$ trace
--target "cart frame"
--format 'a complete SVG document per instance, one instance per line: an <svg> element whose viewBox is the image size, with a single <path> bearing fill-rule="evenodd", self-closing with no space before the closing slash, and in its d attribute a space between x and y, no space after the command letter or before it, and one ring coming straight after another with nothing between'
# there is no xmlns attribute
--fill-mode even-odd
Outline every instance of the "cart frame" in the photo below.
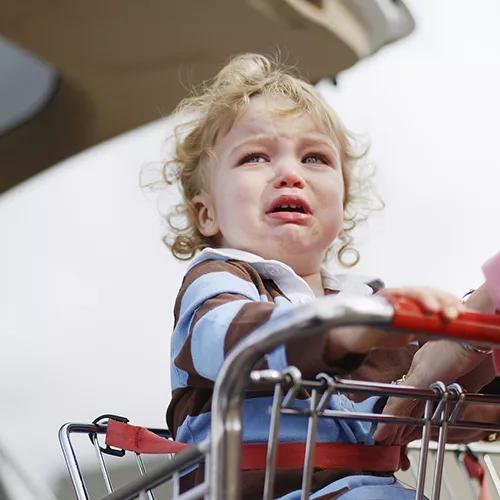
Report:
<svg viewBox="0 0 500 500"><path fill-rule="evenodd" d="M500 404L500 398L478 394L465 394L458 384L445 385L437 381L428 389L399 385L344 380L322 374L315 381L304 381L299 371L291 367L283 372L273 370L251 371L258 361L279 346L292 340L313 338L332 328L351 325L368 325L406 334L417 330L427 337L445 337L458 341L469 341L492 345L500 341L500 321L498 317L476 313L466 313L466 318L445 324L437 317L426 317L385 296L367 297L351 297L343 295L323 297L314 302L294 309L286 316L269 321L239 343L230 353L224 363L215 384L212 406L210 440L202 443L178 454L165 466L106 496L107 500L135 498L142 492L177 474L181 470L206 458L206 482L178 498L240 499L241 423L242 406L248 382L275 382L275 403L272 409L271 426L267 451L264 499L272 498L279 421L281 413L308 415L308 430L302 487L302 499L309 497L317 417L354 419L421 426L423 430L418 469L416 499L424 498L425 473L431 426L439 429L432 498L438 500L440 493L444 453L449 428L467 428L495 432L500 431L500 424L458 421L463 403ZM328 395L341 392L415 398L425 401L425 412L422 418L340 412L326 409L324 402ZM60 430L60 442L79 500L88 498L69 435L73 432L103 432L102 426L89 427L84 424L66 424ZM293 410L290 405L299 387L307 387L311 393L311 406L308 412Z"/></svg>

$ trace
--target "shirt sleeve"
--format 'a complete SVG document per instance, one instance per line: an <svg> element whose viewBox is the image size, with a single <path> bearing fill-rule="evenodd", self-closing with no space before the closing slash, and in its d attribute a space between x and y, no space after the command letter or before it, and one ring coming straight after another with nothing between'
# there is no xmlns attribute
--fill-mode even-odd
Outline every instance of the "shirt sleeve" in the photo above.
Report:
<svg viewBox="0 0 500 500"><path fill-rule="evenodd" d="M214 260L201 263L190 270L186 276L178 296L175 309L176 323L172 337L172 387L201 386L210 387L217 377L226 356L239 341L270 320L283 314L296 306L285 299L278 303L270 301L258 283L258 275L252 275L245 267L232 262ZM323 360L324 344L325 340L323 336L305 342L293 342L286 347L282 346L267 355L261 367L282 369L291 364L297 367L305 377L313 376L319 372L337 373L346 371L341 359L337 368L329 365Z"/></svg>

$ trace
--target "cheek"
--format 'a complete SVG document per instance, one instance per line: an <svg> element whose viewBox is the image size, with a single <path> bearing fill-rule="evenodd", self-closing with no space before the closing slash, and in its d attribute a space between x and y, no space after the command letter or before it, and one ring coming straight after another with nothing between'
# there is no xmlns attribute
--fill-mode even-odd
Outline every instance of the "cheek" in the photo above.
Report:
<svg viewBox="0 0 500 500"><path fill-rule="evenodd" d="M344 199L344 184L341 176L335 176L334 178L324 181L322 185L322 198L332 206L337 206L343 207Z"/></svg>
<svg viewBox="0 0 500 500"><path fill-rule="evenodd" d="M266 182L257 170L253 171L235 171L235 174L229 176L224 180L224 184L222 190L226 193L226 197L236 203L249 206L254 206L260 202L260 197L264 190Z"/></svg>
<svg viewBox="0 0 500 500"><path fill-rule="evenodd" d="M343 182L333 180L330 182L324 182L321 194L321 205L323 209L323 223L332 228L332 230L340 225L342 225L344 217L344 187Z"/></svg>
<svg viewBox="0 0 500 500"><path fill-rule="evenodd" d="M258 207L259 201L254 184L251 179L243 179L235 175L235 178L228 177L223 185L221 185L216 198L217 214L218 218L223 226L229 223L237 223L240 219L243 223L245 218L251 212L253 213Z"/></svg>

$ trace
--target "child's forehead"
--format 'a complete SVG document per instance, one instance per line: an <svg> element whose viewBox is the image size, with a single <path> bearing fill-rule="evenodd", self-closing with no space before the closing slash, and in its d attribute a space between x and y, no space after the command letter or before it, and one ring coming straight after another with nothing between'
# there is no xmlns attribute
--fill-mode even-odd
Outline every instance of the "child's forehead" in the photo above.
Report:
<svg viewBox="0 0 500 500"><path fill-rule="evenodd" d="M327 125L321 122L317 115L302 108L290 99L282 96L267 96L262 95L251 98L249 102L241 111L227 131L220 139L226 143L241 140L242 136L253 137L266 137L277 133L293 135L295 133L306 134L312 137L325 137L331 140L335 140L328 131Z"/></svg>

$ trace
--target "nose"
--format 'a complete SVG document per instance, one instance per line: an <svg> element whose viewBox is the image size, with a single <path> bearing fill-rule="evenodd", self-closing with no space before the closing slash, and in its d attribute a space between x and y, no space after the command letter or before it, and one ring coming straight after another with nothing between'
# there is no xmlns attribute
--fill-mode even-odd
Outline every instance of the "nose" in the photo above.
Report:
<svg viewBox="0 0 500 500"><path fill-rule="evenodd" d="M290 163L277 167L275 174L274 188L290 188L292 187L301 189L305 187L305 182L297 167L292 165Z"/></svg>

